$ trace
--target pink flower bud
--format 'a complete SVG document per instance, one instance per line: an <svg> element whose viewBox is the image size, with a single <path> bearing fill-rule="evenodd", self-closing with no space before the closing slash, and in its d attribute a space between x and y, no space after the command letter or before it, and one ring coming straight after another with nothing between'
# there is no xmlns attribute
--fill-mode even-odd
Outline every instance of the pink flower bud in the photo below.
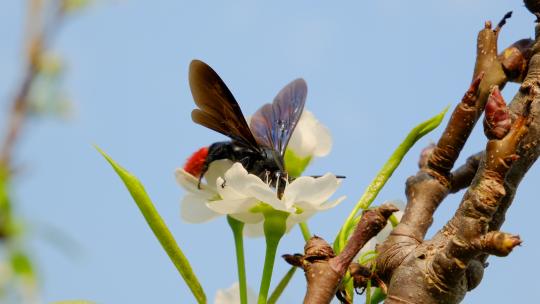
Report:
<svg viewBox="0 0 540 304"><path fill-rule="evenodd" d="M502 139L509 131L511 127L511 120L509 112L504 100L497 86L492 88L485 107L484 128L484 132L488 139Z"/></svg>
<svg viewBox="0 0 540 304"><path fill-rule="evenodd" d="M429 158L436 147L437 146L433 143L431 143L423 149L420 154L420 157L418 163L419 168L425 168L427 165Z"/></svg>

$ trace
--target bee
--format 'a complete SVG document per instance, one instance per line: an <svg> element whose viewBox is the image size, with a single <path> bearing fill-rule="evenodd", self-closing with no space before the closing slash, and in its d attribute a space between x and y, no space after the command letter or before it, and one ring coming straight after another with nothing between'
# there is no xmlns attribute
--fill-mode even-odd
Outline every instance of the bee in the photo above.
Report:
<svg viewBox="0 0 540 304"><path fill-rule="evenodd" d="M288 143L304 109L307 93L307 83L301 78L294 80L288 84L277 94L272 103L268 103L262 106L252 117L249 126L239 105L232 94L223 81L213 69L204 62L194 59L189 66L189 84L197 108L191 112L192 121L229 137L230 141L216 142L209 146L199 175L199 183L213 161L223 159L228 159L234 162L240 162L248 172L258 176L276 189L278 198L282 197L286 184L290 181L284 161L284 156Z"/></svg>

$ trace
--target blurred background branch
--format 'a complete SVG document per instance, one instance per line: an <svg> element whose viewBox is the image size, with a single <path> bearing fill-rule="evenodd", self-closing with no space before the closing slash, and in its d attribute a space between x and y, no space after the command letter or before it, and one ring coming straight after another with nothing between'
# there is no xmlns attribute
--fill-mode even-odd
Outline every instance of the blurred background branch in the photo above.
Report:
<svg viewBox="0 0 540 304"><path fill-rule="evenodd" d="M3 138L0 148L0 298L10 302L34 303L39 301L37 290L36 276L31 256L25 248L23 237L26 231L24 222L14 213L13 186L13 178L18 170L17 145L24 133L25 126L31 116L54 113L64 117L66 107L61 106L67 104L61 93L62 59L52 53L51 46L67 15L79 10L87 4L89 0L28 0L27 4L24 37L22 37L22 77L16 88L12 99L7 102L9 109L6 118L1 122L6 124L3 133Z"/></svg>

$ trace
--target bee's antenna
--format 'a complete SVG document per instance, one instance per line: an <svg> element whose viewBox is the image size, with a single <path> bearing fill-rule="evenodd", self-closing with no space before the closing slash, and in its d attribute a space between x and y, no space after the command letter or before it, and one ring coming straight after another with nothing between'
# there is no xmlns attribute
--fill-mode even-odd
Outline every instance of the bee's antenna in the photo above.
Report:
<svg viewBox="0 0 540 304"><path fill-rule="evenodd" d="M340 179L344 179L347 177L343 175L337 175L335 177ZM309 177L318 178L322 177L322 175L312 175Z"/></svg>

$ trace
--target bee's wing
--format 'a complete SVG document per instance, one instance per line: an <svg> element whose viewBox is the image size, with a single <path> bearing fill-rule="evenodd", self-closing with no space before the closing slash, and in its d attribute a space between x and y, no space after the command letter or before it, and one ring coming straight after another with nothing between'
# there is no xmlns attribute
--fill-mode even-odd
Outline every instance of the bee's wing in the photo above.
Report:
<svg viewBox="0 0 540 304"><path fill-rule="evenodd" d="M283 157L288 143L302 113L307 95L307 83L301 78L291 82L280 91L274 99L272 104L266 104L259 109L252 117L250 124L251 131L260 145L272 148L276 152Z"/></svg>
<svg viewBox="0 0 540 304"><path fill-rule="evenodd" d="M223 134L243 145L247 146L255 150L259 150L258 144L251 131L236 100L225 84L215 71L204 62L197 60L193 60L190 65L189 72L189 82L194 101L199 108L192 111L192 120L196 123Z"/></svg>

